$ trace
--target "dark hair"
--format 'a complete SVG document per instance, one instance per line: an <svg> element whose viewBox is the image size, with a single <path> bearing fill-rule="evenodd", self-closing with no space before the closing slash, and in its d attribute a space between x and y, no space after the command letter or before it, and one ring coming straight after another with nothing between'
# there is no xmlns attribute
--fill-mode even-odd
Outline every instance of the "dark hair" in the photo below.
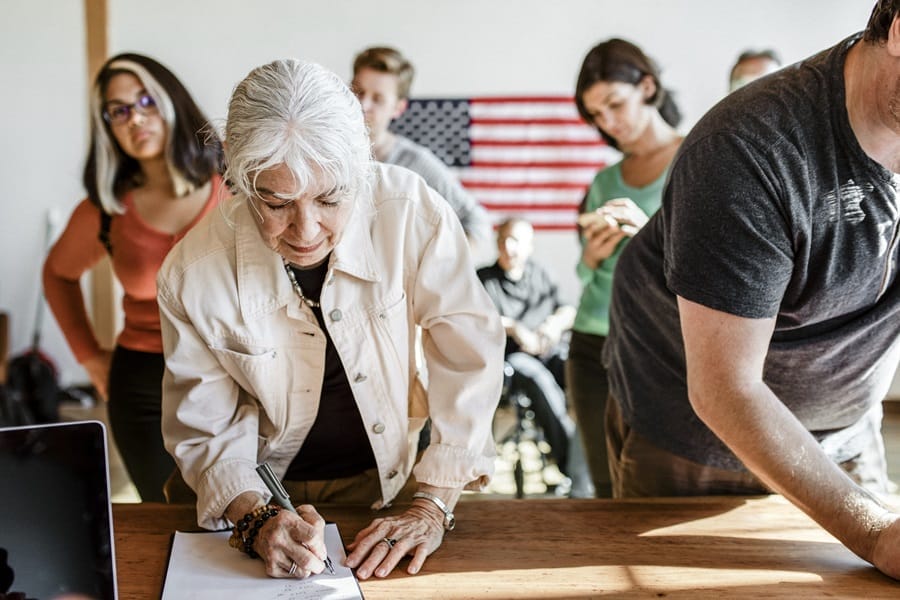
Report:
<svg viewBox="0 0 900 600"><path fill-rule="evenodd" d="M590 50L584 60L576 83L575 102L579 113L584 121L596 127L603 138L610 145L618 149L617 142L600 128L586 109L583 102L583 94L597 82L620 82L636 85L646 76L651 76L657 90L645 103L655 106L664 120L673 127L677 127L682 117L670 91L661 86L658 67L639 47L625 40L614 38L599 44Z"/></svg>
<svg viewBox="0 0 900 600"><path fill-rule="evenodd" d="M137 77L156 101L167 127L166 160L175 181L176 194L183 195L207 183L213 175L223 170L223 153L220 138L210 130L208 120L183 85L170 70L151 58L133 53L124 53L110 58L99 71L91 92L91 143L83 174L83 182L90 200L107 213L122 212L122 208L117 199L122 194L142 184L143 180L139 162L124 152L112 134L110 127L100 115L109 83L117 74L129 73Z"/></svg>
<svg viewBox="0 0 900 600"><path fill-rule="evenodd" d="M765 48L767 49L755 50L751 49L743 51L737 58L735 65L749 60L758 59L767 59L772 61L781 66L781 60L778 54L773 49Z"/></svg>
<svg viewBox="0 0 900 600"><path fill-rule="evenodd" d="M731 69L729 75L729 79L733 79L735 71L740 64L747 61L761 59L766 59L775 63L776 65L781 66L781 60L777 52L772 49L767 48L758 50L749 49L744 51L739 55Z"/></svg>
<svg viewBox="0 0 900 600"><path fill-rule="evenodd" d="M900 0L878 0L873 9L863 35L863 40L873 43L887 41L890 27L894 19L900 11Z"/></svg>
<svg viewBox="0 0 900 600"><path fill-rule="evenodd" d="M360 52L354 59L353 70L354 77L362 68L369 68L378 72L391 74L396 76L398 81L398 99L408 98L414 74L414 66L397 50L390 47L371 47Z"/></svg>

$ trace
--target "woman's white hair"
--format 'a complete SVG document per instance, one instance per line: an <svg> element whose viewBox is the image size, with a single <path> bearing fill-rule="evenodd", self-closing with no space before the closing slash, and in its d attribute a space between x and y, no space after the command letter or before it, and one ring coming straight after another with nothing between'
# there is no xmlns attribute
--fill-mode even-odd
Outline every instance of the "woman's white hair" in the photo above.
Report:
<svg viewBox="0 0 900 600"><path fill-rule="evenodd" d="M256 179L261 171L284 164L290 169L294 176L297 194L316 196L336 190L347 189L359 197L368 198L373 170L370 144L361 107L356 97L337 75L317 64L294 59L282 59L256 68L236 86L230 101L225 129L226 178L234 190L248 198L256 195Z"/></svg>
<svg viewBox="0 0 900 600"><path fill-rule="evenodd" d="M93 129L96 133L92 150L96 159L96 176L98 196L104 211L110 214L121 214L125 212L124 206L116 196L114 186L121 159L116 149L116 145L102 116L105 101L99 80L93 87L90 99L90 110ZM122 59L114 61L105 67L106 69L129 72L135 75L156 103L160 114L166 125L167 133L165 153L166 164L173 183L176 196L181 197L193 191L195 187L173 164L173 131L176 117L175 108L169 95L163 87L144 66L134 61Z"/></svg>

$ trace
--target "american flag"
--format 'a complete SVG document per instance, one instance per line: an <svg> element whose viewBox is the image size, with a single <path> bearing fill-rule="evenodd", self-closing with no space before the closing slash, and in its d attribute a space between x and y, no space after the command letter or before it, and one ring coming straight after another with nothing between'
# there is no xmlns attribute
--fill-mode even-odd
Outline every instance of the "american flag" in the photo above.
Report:
<svg viewBox="0 0 900 600"><path fill-rule="evenodd" d="M604 143L594 128L585 124L580 118L572 98L564 96L540 97L485 97L462 99L412 99L403 115L392 123L391 130L429 148L455 171L461 182L490 213L495 223L509 216L517 216L529 220L538 230L574 230L577 209L589 185L600 168L618 159L619 153Z"/></svg>

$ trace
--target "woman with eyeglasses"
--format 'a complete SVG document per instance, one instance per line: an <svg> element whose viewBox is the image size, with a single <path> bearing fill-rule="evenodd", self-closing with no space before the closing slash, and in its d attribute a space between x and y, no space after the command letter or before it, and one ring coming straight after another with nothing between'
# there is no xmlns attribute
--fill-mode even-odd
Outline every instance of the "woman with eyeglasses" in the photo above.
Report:
<svg viewBox="0 0 900 600"><path fill-rule="evenodd" d="M158 307L156 299L156 275L166 255L178 240L227 194L219 174L222 167L221 140L206 130L207 120L181 82L161 63L139 54L121 54L108 60L98 73L90 97L91 143L82 177L88 197L76 206L63 233L50 251L42 270L46 298L76 359L83 366L100 397L107 398L111 432L130 476L143 501L164 501L163 485L176 466L163 446L160 425L163 360ZM80 277L108 254L123 291L124 324L112 353L99 345L85 307Z"/></svg>
<svg viewBox="0 0 900 600"><path fill-rule="evenodd" d="M316 64L284 59L254 69L233 91L225 127L227 175L235 196L186 236L165 261L159 276L159 299L166 366L163 389L163 436L196 500L199 525L214 529L236 524L231 543L237 549L264 560L269 576L301 578L325 569L324 522L311 504L329 503L358 504L381 510L399 502L405 506L375 520L356 535L347 563L360 578L387 576L407 554L406 572L416 574L455 523L453 508L464 488L482 489L493 473L495 451L491 428L501 389L504 335L499 316L476 275L464 231L448 203L408 169L374 162L360 102L338 76ZM301 514L269 505L271 494L255 468L267 461ZM428 386L425 391L416 368L416 327L421 327ZM418 456L418 436L428 416L432 423L430 443Z"/></svg>

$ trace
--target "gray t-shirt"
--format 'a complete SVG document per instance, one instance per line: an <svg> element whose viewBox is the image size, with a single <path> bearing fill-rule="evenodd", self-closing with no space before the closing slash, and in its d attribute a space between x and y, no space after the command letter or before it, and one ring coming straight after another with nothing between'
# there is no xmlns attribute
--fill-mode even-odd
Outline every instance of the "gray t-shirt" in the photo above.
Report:
<svg viewBox="0 0 900 600"><path fill-rule="evenodd" d="M893 174L865 155L851 129L845 103L843 68L848 49L860 38L858 34L821 53L733 93L713 108L685 139L673 163L660 210L626 248L615 271L610 333L604 357L609 369L611 392L620 400L626 422L657 445L696 462L734 470L744 469L739 461L694 414L687 397L683 344L675 294L713 309L748 318L776 318L776 325L764 366L764 381L838 463L858 455L865 442L863 415L886 395L900 355L900 284L896 279L898 203Z"/></svg>
<svg viewBox="0 0 900 600"><path fill-rule="evenodd" d="M489 238L491 229L490 221L486 211L471 194L466 191L446 165L427 148L397 134L394 147L383 162L403 166L420 175L426 183L446 199L459 219L463 229L470 238L477 241L484 241Z"/></svg>

